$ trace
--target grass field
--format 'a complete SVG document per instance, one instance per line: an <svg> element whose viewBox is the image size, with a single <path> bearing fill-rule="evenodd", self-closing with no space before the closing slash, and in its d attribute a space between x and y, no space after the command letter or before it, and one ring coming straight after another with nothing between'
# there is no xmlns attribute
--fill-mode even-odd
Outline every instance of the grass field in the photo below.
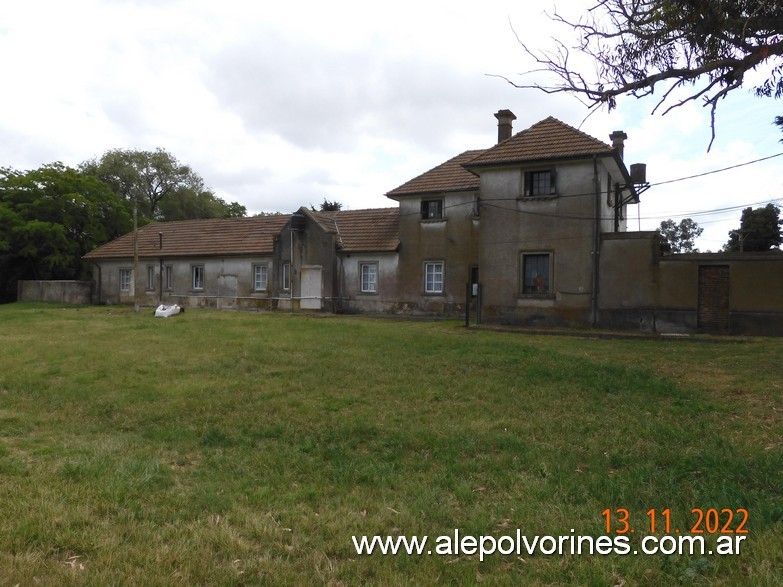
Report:
<svg viewBox="0 0 783 587"><path fill-rule="evenodd" d="M782 585L783 574L783 339L648 340L550 336L465 328L456 323L398 322L377 319L195 311L166 320L116 307L76 308L16 304L0 306L0 585L428 585L432 584L549 585ZM358 556L351 536L422 535L465 535L602 535L607 533L604 510L611 510L611 537L622 528L620 507L628 510L634 533L624 534L635 549L649 530L648 510L655 509L660 537L666 508L672 525L687 534L696 521L692 509L728 508L737 514L727 531L737 529L742 507L750 513L740 555L496 554L480 559L478 554Z"/></svg>

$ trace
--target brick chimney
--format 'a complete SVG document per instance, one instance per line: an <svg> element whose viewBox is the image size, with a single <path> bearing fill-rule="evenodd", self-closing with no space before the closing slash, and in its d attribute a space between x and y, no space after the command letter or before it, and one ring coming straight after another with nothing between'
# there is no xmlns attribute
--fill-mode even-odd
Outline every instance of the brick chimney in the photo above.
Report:
<svg viewBox="0 0 783 587"><path fill-rule="evenodd" d="M494 114L498 121L498 143L499 143L511 137L513 130L512 124L516 117L510 110L504 109Z"/></svg>
<svg viewBox="0 0 783 587"><path fill-rule="evenodd" d="M612 146L618 153L621 159L623 159L624 151L624 142L628 137L626 133L620 130L617 130L610 134L610 138L612 142Z"/></svg>

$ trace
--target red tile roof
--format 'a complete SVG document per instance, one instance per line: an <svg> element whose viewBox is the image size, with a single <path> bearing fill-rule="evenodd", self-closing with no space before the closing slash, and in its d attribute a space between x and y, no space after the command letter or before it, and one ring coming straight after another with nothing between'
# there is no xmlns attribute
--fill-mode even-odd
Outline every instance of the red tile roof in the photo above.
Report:
<svg viewBox="0 0 783 587"><path fill-rule="evenodd" d="M271 255L273 251L273 239L289 222L291 215L276 215L230 219L209 219L154 223L139 228L138 243L140 258L257 255ZM346 252L395 251L399 244L399 208L391 208L326 212L312 212L303 208L322 228L335 235L338 248ZM131 232L96 249L83 257L89 260L128 258L133 256L133 233ZM160 248L160 234L163 234L163 249Z"/></svg>
<svg viewBox="0 0 783 587"><path fill-rule="evenodd" d="M351 210L335 212L313 212L309 210L302 209L326 231L335 234L338 247L342 252L396 251L399 245L399 208L381 208L379 209Z"/></svg>
<svg viewBox="0 0 783 587"><path fill-rule="evenodd" d="M207 256L224 255L271 254L273 249L273 239L289 220L290 215L276 215L229 219L208 219L153 223L140 227L138 237L139 257L154 257ZM88 253L84 258L90 260L117 258L127 258L133 255L133 233L131 232L108 243ZM160 232L163 236L163 248L160 248Z"/></svg>
<svg viewBox="0 0 783 587"><path fill-rule="evenodd" d="M467 151L445 162L392 190L385 195L395 200L401 196L436 193L479 190L479 178L468 169L503 164L548 159L570 158L596 155L611 155L614 151L611 146L553 117L548 117L502 142L488 149Z"/></svg>
<svg viewBox="0 0 783 587"><path fill-rule="evenodd" d="M479 190L479 177L466 170L463 165L485 152L481 150L467 151L424 173L387 193L387 196L394 199L399 196L428 193L436 193Z"/></svg>
<svg viewBox="0 0 783 587"><path fill-rule="evenodd" d="M609 145L553 117L548 117L491 148L483 152L466 164L468 168L546 159L571 158L596 155L611 155L615 150Z"/></svg>

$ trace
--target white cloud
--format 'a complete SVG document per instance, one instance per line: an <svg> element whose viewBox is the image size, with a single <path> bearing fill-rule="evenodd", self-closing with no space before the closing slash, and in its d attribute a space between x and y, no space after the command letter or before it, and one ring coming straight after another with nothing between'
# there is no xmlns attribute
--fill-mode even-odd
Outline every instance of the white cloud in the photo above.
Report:
<svg viewBox="0 0 783 587"><path fill-rule="evenodd" d="M278 3L238 1L176 0L41 0L6 5L0 30L0 60L4 65L5 90L0 96L0 165L27 170L58 159L72 166L112 148L166 149L195 169L222 199L243 203L250 211L287 211L326 199L342 201L349 208L394 205L382 194L464 150L491 146L496 139L495 110L508 107L517 114L516 131L551 115L577 127L588 112L573 98L516 89L491 73L522 81L516 75L533 67L525 58L510 27L530 46L545 47L564 29L553 29L540 4L498 0L475 3L444 1L378 4L356 1ZM601 112L585 120L582 129L605 142L613 129L627 131L627 161L646 161L651 182L697 173L778 152L780 133L770 126L773 104L740 95L725 101L718 115L718 139L708 155L708 114L694 104L661 117L648 116L653 104L624 100L613 113ZM658 224L660 215L754 202L781 194L774 162L649 190L642 201L643 228ZM709 235L726 240L723 226ZM586 2L570 3L574 12Z"/></svg>

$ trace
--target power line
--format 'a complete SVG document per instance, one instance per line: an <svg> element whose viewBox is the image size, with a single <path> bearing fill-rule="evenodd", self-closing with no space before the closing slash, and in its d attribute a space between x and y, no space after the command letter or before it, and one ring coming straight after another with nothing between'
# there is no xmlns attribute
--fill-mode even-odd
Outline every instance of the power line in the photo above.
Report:
<svg viewBox="0 0 783 587"><path fill-rule="evenodd" d="M783 155L783 152L750 161L734 165L689 176L653 183L652 182L649 187L653 187L678 182L701 177L734 169L772 159Z"/></svg>
<svg viewBox="0 0 783 587"><path fill-rule="evenodd" d="M677 212L658 214L654 216L643 216L639 219L652 220L673 216L682 217L702 216L739 210L749 207L772 203L783 202L783 197L759 202L747 203L728 207L706 210L683 212ZM654 187L707 176L762 162L783 156L783 152L726 167L692 175L651 183L649 187ZM488 202L499 201L509 201L509 198L499 198L489 199L481 198L480 206L493 207L515 212L538 216L578 220L595 220L595 216L572 216L560 214L553 214L494 206ZM556 195L551 199L562 199L578 197L595 197L597 193L593 192ZM460 206L475 206L475 202L462 202L462 203L442 206L444 210ZM400 216L419 215L420 211L413 211ZM425 197L437 198L438 194L421 194ZM607 191L601 191L598 195L605 196ZM613 217L602 217L607 220Z"/></svg>

